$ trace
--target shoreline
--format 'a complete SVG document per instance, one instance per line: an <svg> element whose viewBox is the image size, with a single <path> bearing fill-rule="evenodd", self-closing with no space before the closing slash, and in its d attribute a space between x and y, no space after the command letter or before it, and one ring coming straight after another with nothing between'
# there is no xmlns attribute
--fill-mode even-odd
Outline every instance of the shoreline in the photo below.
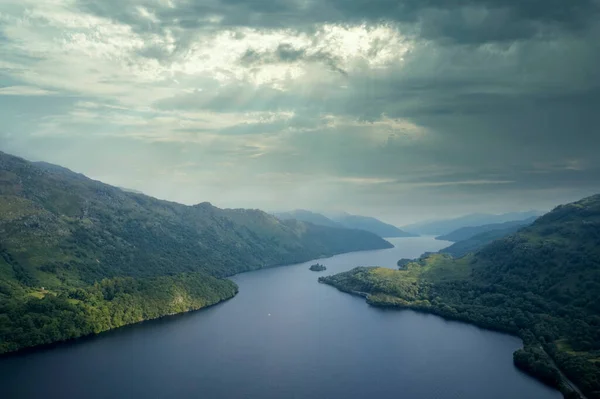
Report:
<svg viewBox="0 0 600 399"><path fill-rule="evenodd" d="M448 321L452 321L466 324L486 330L509 335L520 339L522 343L522 347L513 353L513 359L516 352L527 347L531 347L534 345L527 345L521 336L517 333L509 329L504 329L493 326L488 326L469 319L449 316L441 311L428 307L381 303L370 300L372 294L365 292L350 290L322 281L323 278L319 278L319 283L328 285L342 292L355 296L364 298L367 304L376 308L383 309L387 309L399 311L408 310L424 314L436 316ZM558 366L555 361L545 348L542 345L540 348L552 362L554 367L560 375L561 379L559 386L547 383L537 375L524 368L520 367L513 361L514 366L519 370L544 385L554 389L561 393L563 397L573 399L573 393L577 394L580 399L588 399L576 384L571 381Z"/></svg>
<svg viewBox="0 0 600 399"><path fill-rule="evenodd" d="M29 355L38 352L42 352L63 346L73 345L79 342L89 341L100 338L106 335L120 331L124 329L140 326L147 323L162 321L170 318L174 318L184 316L218 306L236 297L239 292L236 288L235 294L230 297L222 299L217 302L195 309L190 309L185 311L166 314L159 316L142 320L117 327L108 329L97 333L92 333L75 337L65 340L55 341L38 345L25 347L10 351L0 353L0 359L5 358Z"/></svg>

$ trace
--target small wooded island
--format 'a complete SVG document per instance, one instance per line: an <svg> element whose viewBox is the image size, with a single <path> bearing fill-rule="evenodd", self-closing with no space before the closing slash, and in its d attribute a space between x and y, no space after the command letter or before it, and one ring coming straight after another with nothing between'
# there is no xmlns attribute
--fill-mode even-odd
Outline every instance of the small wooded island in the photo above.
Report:
<svg viewBox="0 0 600 399"><path fill-rule="evenodd" d="M327 270L326 269L326 267L324 265L317 263L310 266L309 270L318 272Z"/></svg>

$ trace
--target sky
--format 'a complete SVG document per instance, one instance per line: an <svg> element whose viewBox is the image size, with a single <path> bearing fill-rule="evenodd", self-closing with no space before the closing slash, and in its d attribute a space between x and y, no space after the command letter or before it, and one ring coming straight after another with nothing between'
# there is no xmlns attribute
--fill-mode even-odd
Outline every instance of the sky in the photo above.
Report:
<svg viewBox="0 0 600 399"><path fill-rule="evenodd" d="M469 213L543 209L600 192L600 0L102 0L1 0L0 15L0 150L30 159L56 163L110 184L138 190L155 197L191 204L208 201L219 207L244 207L278 211L300 208L327 211L344 211L381 217L396 224Z"/></svg>

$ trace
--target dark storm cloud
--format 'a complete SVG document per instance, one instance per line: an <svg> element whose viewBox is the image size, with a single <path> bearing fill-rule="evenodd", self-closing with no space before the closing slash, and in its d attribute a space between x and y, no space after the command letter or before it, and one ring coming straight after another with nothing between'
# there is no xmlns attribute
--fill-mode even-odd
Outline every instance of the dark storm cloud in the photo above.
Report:
<svg viewBox="0 0 600 399"><path fill-rule="evenodd" d="M599 54L596 50L593 34L580 51L570 42L553 44L549 53L527 45L521 50L495 56L451 47L414 54L400 72L363 76L351 76L347 89L341 90L334 84L322 88L325 95L293 89L285 92L265 87L237 86L218 91L214 96L204 92L176 97L159 104L167 109L183 107L217 110L294 110L297 116L289 122L289 126L319 129L316 119L323 114L346 115L364 121L376 121L384 114L390 117L408 119L434 132L428 140L406 149L402 137L396 139L394 131L387 146L370 153L359 147L355 149L341 147L345 141L344 131L334 136L324 128L297 136L293 145L313 154L323 152L326 166L314 161L296 164L296 171L323 167L341 175L358 175L395 177L399 171L412 171L418 165L430 162L457 170L459 174L444 176L445 181L492 179L495 174L497 179L516 181L514 186L534 188L536 179L551 185L552 176L560 171L559 167L529 171L536 164L549 164L577 160L582 161L581 170L568 170L569 179L557 178L561 185L600 186L599 161L595 153L600 146L599 116L597 111L600 107L600 78L595 71ZM334 160L324 156L332 149L348 151L347 156ZM444 64L435 63L430 53L443 53ZM505 190L508 186L500 185L497 190ZM286 163L285 156L276 162ZM508 57L508 63L498 62ZM459 175L465 170L470 171L465 175ZM554 62L545 68L548 61Z"/></svg>
<svg viewBox="0 0 600 399"><path fill-rule="evenodd" d="M159 31L168 27L187 29L210 29L216 27L238 27L311 29L314 24L331 23L381 22L386 21L395 23L420 24L418 31L422 37L462 43L478 43L512 41L542 35L552 34L556 31L578 32L584 29L598 17L599 6L596 0L565 1L561 0L358 0L353 1L339 0L300 1L292 0L210 0L177 2L175 8L150 0L143 0L133 3L125 3L115 0L102 1L80 0L79 5L83 10L128 24L141 31ZM155 14L158 21L152 24L138 12L137 5L143 6ZM211 16L220 18L212 23L206 18Z"/></svg>

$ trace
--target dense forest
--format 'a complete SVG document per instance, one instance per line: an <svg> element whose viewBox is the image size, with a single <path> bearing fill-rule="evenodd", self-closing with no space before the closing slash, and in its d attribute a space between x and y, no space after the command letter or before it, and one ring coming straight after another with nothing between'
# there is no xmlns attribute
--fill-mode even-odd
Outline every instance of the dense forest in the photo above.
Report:
<svg viewBox="0 0 600 399"><path fill-rule="evenodd" d="M59 289L52 291L46 290L35 292L3 289L0 299L0 352L10 352L21 348L60 341L94 333L98 333L114 328L167 315L200 309L230 298L237 293L237 286L229 280L219 279L200 273L184 273L174 276L143 278L120 277L109 279L104 279L92 285L81 288Z"/></svg>
<svg viewBox="0 0 600 399"><path fill-rule="evenodd" d="M343 291L365 294L369 303L376 306L409 308L432 313L451 319L469 322L487 328L515 334L523 338L524 348L514 353L514 361L517 366L550 385L558 388L568 397L579 397L563 376L569 377L588 398L600 398L600 234L600 196L593 196L578 202L558 207L529 226L512 235L492 242L478 251L459 258L446 254L428 254L413 262L403 261L400 270L360 267L344 273L318 279Z"/></svg>
<svg viewBox="0 0 600 399"><path fill-rule="evenodd" d="M208 203L186 206L122 190L90 179L58 166L32 163L0 152L0 353L94 333L131 323L210 305L235 295L237 288L232 282L220 279L240 272L303 261L349 251L388 248L392 245L374 234L365 231L326 227L295 221L283 221L258 210L220 209Z"/></svg>

